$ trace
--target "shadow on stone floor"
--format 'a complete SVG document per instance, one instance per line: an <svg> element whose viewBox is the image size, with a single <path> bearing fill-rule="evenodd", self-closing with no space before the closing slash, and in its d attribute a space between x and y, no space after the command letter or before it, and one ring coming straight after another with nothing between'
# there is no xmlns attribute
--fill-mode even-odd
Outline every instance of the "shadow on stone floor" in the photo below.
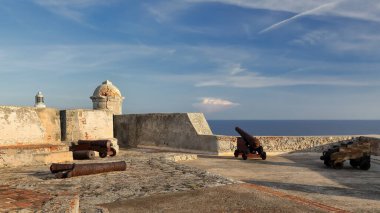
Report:
<svg viewBox="0 0 380 213"><path fill-rule="evenodd" d="M55 175L53 174L49 171L39 171L35 172L31 172L27 175L29 175L42 180L46 180L55 179Z"/></svg>
<svg viewBox="0 0 380 213"><path fill-rule="evenodd" d="M322 186L310 185L290 183L263 181L251 180L243 180L244 182L275 188L285 190L296 191L308 193L320 194L327 195L342 196L346 196L356 198L368 199L378 201L380 196L380 192L378 188L374 188L365 183L361 184L346 184L346 188L337 187L329 186ZM365 189L365 193L363 193L363 189Z"/></svg>
<svg viewBox="0 0 380 213"><path fill-rule="evenodd" d="M258 173L272 174L276 176L276 171L271 169L279 169L280 173L295 172L289 176L294 176L291 183L285 183L281 180L274 182L269 178L267 179L263 176L258 176L262 179L260 181L248 179L242 181L279 189L290 190L314 194L345 196L379 201L380 195L380 179L378 178L380 174L380 164L371 161L371 168L367 171L351 167L348 160L344 164L344 168L339 170L326 167L320 157L322 153L311 153L301 151L291 154L284 154L277 156L268 156L267 160L255 159L242 160L241 157L235 160L234 156L216 156L198 155L199 159L214 161L211 166L214 168L219 168L217 161L219 158L222 162L226 160L231 162L226 164L239 168L239 163L245 169L252 167L252 171L259 169ZM298 175L305 171L312 171L336 183L337 187L325 185L319 186L313 185L313 180L306 180L308 184L300 184L295 181L303 177ZM311 175L310 177L318 178L318 176ZM225 168L225 165L220 165L221 168Z"/></svg>

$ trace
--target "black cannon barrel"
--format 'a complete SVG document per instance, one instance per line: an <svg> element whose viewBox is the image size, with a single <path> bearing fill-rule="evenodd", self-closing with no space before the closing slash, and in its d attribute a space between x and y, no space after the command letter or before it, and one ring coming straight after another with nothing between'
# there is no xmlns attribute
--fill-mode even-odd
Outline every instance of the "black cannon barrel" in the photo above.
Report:
<svg viewBox="0 0 380 213"><path fill-rule="evenodd" d="M126 169L126 165L125 161L121 161L119 162L102 163L94 164L76 164L73 170L67 173L67 177L70 178L70 177L87 175L94 174L109 172L116 171L125 171Z"/></svg>
<svg viewBox="0 0 380 213"><path fill-rule="evenodd" d="M102 173L116 171L125 171L126 169L126 165L125 161L121 161L117 162L100 163L82 164L64 164L67 165L71 165L71 167L67 166L62 166L66 168L72 168L68 170L62 170L59 172L57 172L56 177L59 178L68 178L78 176L88 175Z"/></svg>
<svg viewBox="0 0 380 213"><path fill-rule="evenodd" d="M56 173L64 171L72 170L74 168L74 164L64 164L54 163L50 166L50 170L52 173Z"/></svg>
<svg viewBox="0 0 380 213"><path fill-rule="evenodd" d="M251 135L246 132L242 129L238 127L235 127L236 132L238 132L240 136L241 136L243 140L250 144L253 148L257 148L261 145L260 144L259 140L255 138Z"/></svg>
<svg viewBox="0 0 380 213"><path fill-rule="evenodd" d="M77 151L73 151L73 158L76 160L93 159L95 158L95 152L91 150L81 150Z"/></svg>
<svg viewBox="0 0 380 213"><path fill-rule="evenodd" d="M78 143L78 145L82 145L97 146L106 148L110 148L111 146L111 141L109 140L79 140Z"/></svg>

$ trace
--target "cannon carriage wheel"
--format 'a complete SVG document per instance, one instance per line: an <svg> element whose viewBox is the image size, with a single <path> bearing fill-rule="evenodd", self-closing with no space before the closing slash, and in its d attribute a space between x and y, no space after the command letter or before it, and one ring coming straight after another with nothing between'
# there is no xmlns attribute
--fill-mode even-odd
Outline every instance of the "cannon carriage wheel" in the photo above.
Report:
<svg viewBox="0 0 380 213"><path fill-rule="evenodd" d="M363 156L360 160L359 168L362 170L367 170L369 169L371 165L370 164L370 156Z"/></svg>
<svg viewBox="0 0 380 213"><path fill-rule="evenodd" d="M247 154L243 152L242 155L243 160L247 160L248 157Z"/></svg>
<svg viewBox="0 0 380 213"><path fill-rule="evenodd" d="M112 157L116 156L117 153L115 149L113 148L111 148L112 155L111 153L110 156Z"/></svg>
<svg viewBox="0 0 380 213"><path fill-rule="evenodd" d="M350 165L354 168L355 168L359 167L360 163L361 160L359 159L350 159Z"/></svg>
<svg viewBox="0 0 380 213"><path fill-rule="evenodd" d="M240 152L238 151L240 150L235 150L234 153L234 157L237 158L238 157Z"/></svg>
<svg viewBox="0 0 380 213"><path fill-rule="evenodd" d="M107 152L99 152L99 157L103 158L107 157Z"/></svg>
<svg viewBox="0 0 380 213"><path fill-rule="evenodd" d="M262 160L266 160L266 152L262 152L262 154L260 155L262 159Z"/></svg>

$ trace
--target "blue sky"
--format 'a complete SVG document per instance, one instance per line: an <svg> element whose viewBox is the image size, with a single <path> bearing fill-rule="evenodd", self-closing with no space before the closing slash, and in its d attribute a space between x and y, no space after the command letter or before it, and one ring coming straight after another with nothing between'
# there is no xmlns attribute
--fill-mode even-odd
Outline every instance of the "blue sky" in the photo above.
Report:
<svg viewBox="0 0 380 213"><path fill-rule="evenodd" d="M59 108L92 108L90 97L98 84L107 79L115 84L126 98L123 106L126 113L171 112L205 112L208 119L380 119L380 2L376 0L232 0L88 0L0 0L0 43L1 105L33 105L35 94L39 91L44 92L47 106Z"/></svg>

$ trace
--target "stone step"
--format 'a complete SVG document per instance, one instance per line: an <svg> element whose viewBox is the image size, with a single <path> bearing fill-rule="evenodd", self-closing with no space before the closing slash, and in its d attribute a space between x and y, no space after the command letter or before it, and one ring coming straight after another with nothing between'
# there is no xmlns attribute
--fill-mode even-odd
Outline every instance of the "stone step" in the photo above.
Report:
<svg viewBox="0 0 380 213"><path fill-rule="evenodd" d="M65 144L60 143L58 144L44 144L28 145L24 145L4 146L0 146L0 152L11 153L30 153L28 152L35 153L53 152L56 151L68 151L69 149L69 147Z"/></svg>
<svg viewBox="0 0 380 213"><path fill-rule="evenodd" d="M73 160L72 154L69 150L68 146L61 144L44 144L42 145L26 145L14 146L0 147L0 167L4 167L8 166L10 167L31 165L46 164L62 162L71 161Z"/></svg>
<svg viewBox="0 0 380 213"><path fill-rule="evenodd" d="M71 151L61 151L59 152L55 152L40 154L34 155L34 159L37 165L38 164L44 164L59 163L64 162L73 161L73 155Z"/></svg>

